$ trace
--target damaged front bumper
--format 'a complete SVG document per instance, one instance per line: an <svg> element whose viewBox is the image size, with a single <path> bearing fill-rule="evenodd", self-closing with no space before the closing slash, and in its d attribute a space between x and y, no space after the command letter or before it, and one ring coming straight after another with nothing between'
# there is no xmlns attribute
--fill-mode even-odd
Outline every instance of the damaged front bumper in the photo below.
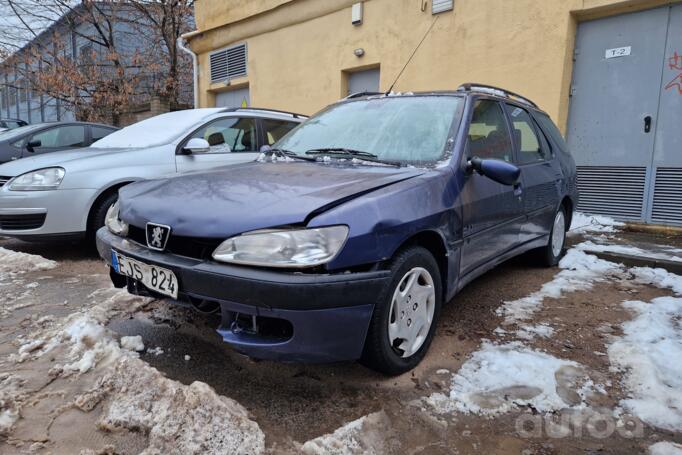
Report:
<svg viewBox="0 0 682 455"><path fill-rule="evenodd" d="M111 249L139 261L169 269L175 273L179 284L178 300L195 304L213 302L220 306L222 321L218 331L224 340L246 355L257 358L287 361L326 362L358 359L361 355L368 327L376 300L383 295L390 279L390 272L385 270L368 272L333 274L309 274L266 270L199 260L150 250L141 245L110 233L105 227L97 232L97 246L99 254L111 266ZM127 286L130 292L145 295L153 295L140 283L116 273L111 269L112 280L117 287Z"/></svg>

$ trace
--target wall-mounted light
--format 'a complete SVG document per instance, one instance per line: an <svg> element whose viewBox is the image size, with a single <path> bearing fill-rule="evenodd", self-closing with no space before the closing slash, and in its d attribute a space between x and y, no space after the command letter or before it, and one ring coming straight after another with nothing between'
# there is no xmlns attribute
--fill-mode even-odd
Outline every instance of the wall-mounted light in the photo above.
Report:
<svg viewBox="0 0 682 455"><path fill-rule="evenodd" d="M356 57L360 57L364 56L365 52L366 51L362 48L358 48L354 50L354 54Z"/></svg>
<svg viewBox="0 0 682 455"><path fill-rule="evenodd" d="M352 18L352 24L356 26L361 25L363 21L363 6L362 2L358 2L358 3L353 4L351 8Z"/></svg>

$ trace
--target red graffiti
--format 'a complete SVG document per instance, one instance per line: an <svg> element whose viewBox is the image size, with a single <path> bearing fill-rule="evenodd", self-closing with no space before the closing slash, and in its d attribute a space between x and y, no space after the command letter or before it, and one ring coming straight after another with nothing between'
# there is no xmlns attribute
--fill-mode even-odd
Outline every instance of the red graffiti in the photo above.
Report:
<svg viewBox="0 0 682 455"><path fill-rule="evenodd" d="M674 54L669 60L669 69L674 70L680 71L674 79L664 87L665 90L669 90L677 87L678 92L682 97L682 55L679 55L676 50Z"/></svg>
<svg viewBox="0 0 682 455"><path fill-rule="evenodd" d="M677 87L678 90L680 95L682 95L682 73L680 73L679 75L668 84L665 86L665 90L668 90L674 88L672 87Z"/></svg>

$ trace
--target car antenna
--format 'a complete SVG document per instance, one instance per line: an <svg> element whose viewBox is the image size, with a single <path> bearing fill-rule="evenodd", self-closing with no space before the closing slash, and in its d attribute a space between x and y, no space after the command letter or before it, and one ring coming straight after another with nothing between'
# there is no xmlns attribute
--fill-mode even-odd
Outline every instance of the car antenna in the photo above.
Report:
<svg viewBox="0 0 682 455"><path fill-rule="evenodd" d="M426 32L421 40L414 50L401 70L398 74L396 78L391 85L387 92L385 92L385 96L391 93L395 85L409 64L416 53L431 31L439 17L440 16L436 16L433 21L429 28Z"/></svg>

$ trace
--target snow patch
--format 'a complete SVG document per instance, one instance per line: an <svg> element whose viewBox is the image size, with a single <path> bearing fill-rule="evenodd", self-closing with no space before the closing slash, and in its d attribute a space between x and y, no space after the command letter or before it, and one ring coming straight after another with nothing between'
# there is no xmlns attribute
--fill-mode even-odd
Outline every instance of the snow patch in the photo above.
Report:
<svg viewBox="0 0 682 455"><path fill-rule="evenodd" d="M664 441L652 445L648 449L649 455L682 455L682 445L675 443Z"/></svg>
<svg viewBox="0 0 682 455"><path fill-rule="evenodd" d="M534 325L522 325L515 333L518 338L529 341L534 339L537 336L544 338L548 338L552 336L554 332L554 328L545 323Z"/></svg>
<svg viewBox="0 0 682 455"><path fill-rule="evenodd" d="M468 359L452 379L452 388L449 395L435 394L425 400L439 412L446 413L455 411L487 415L495 415L507 412L522 406L530 406L542 413L569 408L577 409L585 407L584 399L592 393L594 386L581 365L573 361L559 359L546 353L531 349L518 342L503 344L495 344L485 341L481 348Z"/></svg>
<svg viewBox="0 0 682 455"><path fill-rule="evenodd" d="M632 256L642 256L648 258L666 260L678 262L682 262L682 257L666 254L648 250L644 250L638 247L628 245L608 244L600 244L590 241L585 241L575 246L577 248L587 252L601 252L625 254Z"/></svg>
<svg viewBox="0 0 682 455"><path fill-rule="evenodd" d="M573 215L570 229L570 232L574 234L593 233L611 233L616 232L618 227L624 226L624 223L615 220L609 217L601 215L591 215L576 211Z"/></svg>
<svg viewBox="0 0 682 455"><path fill-rule="evenodd" d="M391 438L390 421L385 412L381 411L360 418L349 423L336 430L331 434L324 435L306 442L301 448L301 452L307 455L328 455L383 454L391 451L388 442Z"/></svg>
<svg viewBox="0 0 682 455"><path fill-rule="evenodd" d="M139 352L144 351L145 347L141 336L137 335L138 336L125 336L120 339L121 348L131 351Z"/></svg>
<svg viewBox="0 0 682 455"><path fill-rule="evenodd" d="M612 343L608 349L609 360L613 366L625 372L623 382L631 396L621 401L621 406L651 425L671 431L682 431L682 360L682 298L670 297L659 297L648 303L640 301L629 301L622 304L637 315L634 319L623 324L623 336Z"/></svg>
<svg viewBox="0 0 682 455"><path fill-rule="evenodd" d="M506 302L495 312L499 315L505 317L505 324L511 324L528 319L537 311L545 298L560 298L565 293L578 291L589 290L595 282L603 281L607 275L622 271L622 267L617 264L597 258L597 257L574 248L569 250L559 263L559 267L563 270L556 275L552 281L544 284L540 290L520 299Z"/></svg>
<svg viewBox="0 0 682 455"><path fill-rule="evenodd" d="M650 284L660 288L671 289L676 294L682 295L682 276L671 273L662 268L634 267L628 270L634 275L637 282L644 284Z"/></svg>

